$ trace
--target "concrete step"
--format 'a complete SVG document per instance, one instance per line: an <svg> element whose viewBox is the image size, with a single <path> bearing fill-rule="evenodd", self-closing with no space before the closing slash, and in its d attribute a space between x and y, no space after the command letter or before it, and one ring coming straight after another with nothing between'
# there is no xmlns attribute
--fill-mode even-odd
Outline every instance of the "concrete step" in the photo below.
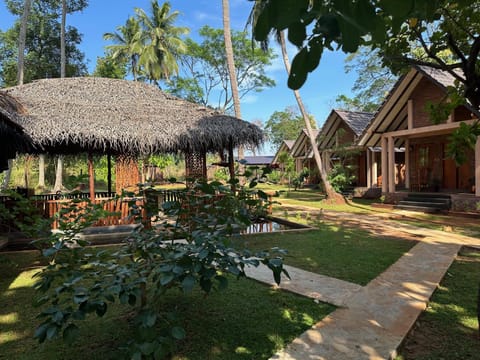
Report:
<svg viewBox="0 0 480 360"><path fill-rule="evenodd" d="M416 193L410 193L409 192L408 197L415 198L428 198L433 199L431 198L440 199L446 199L450 200L451 198L452 197L448 194L436 193L427 193L420 192Z"/></svg>
<svg viewBox="0 0 480 360"><path fill-rule="evenodd" d="M395 209L399 209L404 210L421 212L428 213L437 213L444 212L448 211L448 209L432 207L430 206L424 206L408 205L404 205L399 203L399 204L394 206Z"/></svg>
<svg viewBox="0 0 480 360"><path fill-rule="evenodd" d="M425 207L429 207L443 209L447 209L451 208L449 203L441 202L433 202L419 201L403 200L399 202L399 205L414 206Z"/></svg>

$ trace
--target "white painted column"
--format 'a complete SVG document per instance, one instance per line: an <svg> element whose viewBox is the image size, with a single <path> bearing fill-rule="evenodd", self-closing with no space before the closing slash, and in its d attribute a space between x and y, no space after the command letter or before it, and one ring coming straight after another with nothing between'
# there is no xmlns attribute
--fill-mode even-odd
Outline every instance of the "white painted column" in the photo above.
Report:
<svg viewBox="0 0 480 360"><path fill-rule="evenodd" d="M406 139L405 142L405 185L406 189L410 190L410 143L409 139Z"/></svg>
<svg viewBox="0 0 480 360"><path fill-rule="evenodd" d="M480 137L477 137L477 139L475 149L475 196L480 196Z"/></svg>
<svg viewBox="0 0 480 360"><path fill-rule="evenodd" d="M377 161L376 152L372 151L371 153L372 159L371 164L372 162L372 174L373 184L378 186L378 166Z"/></svg>
<svg viewBox="0 0 480 360"><path fill-rule="evenodd" d="M394 136L393 138L392 136L388 138L388 175L389 173L388 180L388 192L393 193L395 192L395 155L394 140Z"/></svg>
<svg viewBox="0 0 480 360"><path fill-rule="evenodd" d="M366 158L367 182L367 188L371 188L372 186L372 171L371 166L372 168L371 159L371 152L369 148L367 146L365 154Z"/></svg>
<svg viewBox="0 0 480 360"><path fill-rule="evenodd" d="M388 164L387 139L386 137L382 137L381 144L382 150L381 154L382 176L382 193L387 193L388 191Z"/></svg>

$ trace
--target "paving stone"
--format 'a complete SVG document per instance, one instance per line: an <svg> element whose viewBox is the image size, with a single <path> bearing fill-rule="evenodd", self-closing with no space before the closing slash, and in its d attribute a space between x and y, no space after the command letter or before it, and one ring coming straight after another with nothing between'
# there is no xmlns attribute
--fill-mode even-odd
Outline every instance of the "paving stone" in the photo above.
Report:
<svg viewBox="0 0 480 360"><path fill-rule="evenodd" d="M420 242L383 273L364 287L357 288L337 282L341 280L331 279L316 280L318 275L314 274L309 279L310 273L288 269L294 275L285 288L295 288L298 293L304 292L307 296L315 292L325 294L322 299L327 302L334 300L343 307L338 309L297 338L285 349L274 355L271 359L280 360L337 360L350 359L363 360L391 359L396 356L396 351L422 311L426 308L429 299L463 245L480 247L480 240L455 234L391 222L384 218L374 218L356 214L354 222L412 234L419 235ZM328 215L346 219L346 214L338 213L334 215ZM339 296L335 294L335 283L339 286ZM322 288L323 284L329 284L328 291ZM312 284L319 286L312 290ZM301 280L302 284L293 284Z"/></svg>

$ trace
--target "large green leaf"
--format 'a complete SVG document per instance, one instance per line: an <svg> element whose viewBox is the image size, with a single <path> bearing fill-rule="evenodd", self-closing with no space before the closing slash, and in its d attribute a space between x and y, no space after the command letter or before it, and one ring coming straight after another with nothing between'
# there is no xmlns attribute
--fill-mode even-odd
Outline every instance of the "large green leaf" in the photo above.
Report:
<svg viewBox="0 0 480 360"><path fill-rule="evenodd" d="M288 80L288 87L294 90L299 89L305 82L307 78L308 51L306 47L303 47L300 51L294 58L292 62L291 69Z"/></svg>
<svg viewBox="0 0 480 360"><path fill-rule="evenodd" d="M301 47L307 35L305 25L298 21L293 23L288 27L288 40L292 43L298 47Z"/></svg>

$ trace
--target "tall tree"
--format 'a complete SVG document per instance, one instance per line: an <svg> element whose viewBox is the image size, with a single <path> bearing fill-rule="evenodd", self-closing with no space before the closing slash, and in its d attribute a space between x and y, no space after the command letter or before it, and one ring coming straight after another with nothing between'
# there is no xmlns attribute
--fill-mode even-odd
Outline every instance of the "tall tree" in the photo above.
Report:
<svg viewBox="0 0 480 360"><path fill-rule="evenodd" d="M24 68L25 48L26 36L28 23L28 19L30 12L31 0L24 0L24 7L21 22L20 30L19 34L18 51L18 59L17 82L18 85L22 85L24 81Z"/></svg>
<svg viewBox="0 0 480 360"><path fill-rule="evenodd" d="M70 0L67 5L67 0L61 0L61 25L60 48L60 77L62 78L66 77L66 65L67 61L66 54L66 19L67 13L72 13L72 12L81 10L88 5L87 0ZM57 170L54 187L54 191L61 191L63 188L63 156L59 155L57 159Z"/></svg>
<svg viewBox="0 0 480 360"><path fill-rule="evenodd" d="M28 23L28 19L30 11L31 1L29 0L24 0L24 7L22 16L20 29L18 41L18 56L17 79L17 84L22 85L24 81L24 62L26 34ZM3 181L1 189L3 190L7 188L10 180L13 164L13 160L9 158L8 163L8 168Z"/></svg>
<svg viewBox="0 0 480 360"><path fill-rule="evenodd" d="M264 129L268 139L274 146L279 147L284 140L295 140L301 131L305 126L303 116L299 113L298 108L292 106L286 108L282 111L275 111L265 123ZM310 115L310 120L312 127L316 127L315 119Z"/></svg>
<svg viewBox="0 0 480 360"><path fill-rule="evenodd" d="M106 52L104 56L100 57L97 57L96 66L92 74L93 76L100 77L120 79L124 79L127 74L127 62L125 61L114 60L110 52Z"/></svg>
<svg viewBox="0 0 480 360"><path fill-rule="evenodd" d="M111 33L106 33L103 35L103 39L112 41L114 44L106 46L107 51L111 54L111 58L118 63L122 63L128 60L129 66L129 70L132 74L135 82L136 81L140 72L139 59L142 50L141 35L141 29L139 21L133 17L129 17L125 24L116 28L117 32Z"/></svg>
<svg viewBox="0 0 480 360"><path fill-rule="evenodd" d="M304 121L316 164L324 186L325 193L330 201L340 203L345 201L342 195L336 192L329 182L328 175L323 163L316 141L316 138L311 125L310 118L303 103L302 99L298 90L293 90L295 98ZM281 48L284 62L287 74L290 74L291 68L286 47L284 32L280 31L278 34L278 38Z"/></svg>
<svg viewBox="0 0 480 360"><path fill-rule="evenodd" d="M31 0L31 8L26 35L25 50L24 82L27 83L33 80L49 77L60 77L60 58L59 43L61 26L58 20L59 12L58 3L40 0ZM17 84L18 40L20 29L20 21L16 21L12 28L0 33L0 86L12 86ZM78 48L82 38L76 28L69 26L66 31L66 56L68 64L66 68L66 76L82 76L87 74L87 69L84 59L84 55ZM18 1L6 0L7 8L12 14L20 16L23 12L23 8Z"/></svg>
<svg viewBox="0 0 480 360"><path fill-rule="evenodd" d="M222 29L215 29L207 25L198 30L201 41L197 42L189 38L185 40L188 52L180 57L180 76L172 78L171 82L167 84L169 92L186 99L197 102L203 105L215 107L223 112L233 113L233 101L228 70L225 60L226 54ZM270 50L266 52L252 46L252 42L247 32L231 30L231 35L234 55L236 74L240 99L253 92L259 92L264 89L275 85L274 80L267 76L266 69L273 61L275 54Z"/></svg>
<svg viewBox="0 0 480 360"><path fill-rule="evenodd" d="M168 79L174 74L178 74L178 69L177 58L187 50L181 36L189 34L189 29L185 27L176 27L174 24L179 14L178 10L171 12L171 6L169 2L165 2L161 7L156 0L152 0L151 4L150 17L142 8L136 8L135 13L142 27L141 36L142 49L139 58L139 64L143 66L148 80L157 83L162 79Z"/></svg>
<svg viewBox="0 0 480 360"><path fill-rule="evenodd" d="M240 99L238 88L237 76L236 75L234 56L231 35L230 15L229 0L222 0L222 15L225 47L226 59L232 94L235 115L238 119L242 118L241 114ZM238 151L238 159L244 159L244 150L242 146L239 146Z"/></svg>

